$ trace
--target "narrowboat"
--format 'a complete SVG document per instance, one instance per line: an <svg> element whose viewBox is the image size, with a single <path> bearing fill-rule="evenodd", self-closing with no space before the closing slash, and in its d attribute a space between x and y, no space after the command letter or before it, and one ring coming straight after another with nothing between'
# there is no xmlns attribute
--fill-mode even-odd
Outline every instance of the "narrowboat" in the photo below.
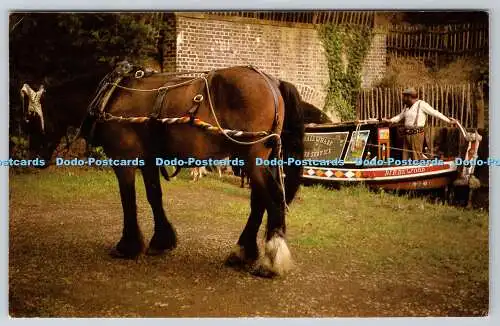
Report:
<svg viewBox="0 0 500 326"><path fill-rule="evenodd" d="M451 185L472 187L477 188L479 181L474 176L474 164L465 164L476 160L481 137L476 130L467 132L459 123L454 129L457 136L455 149L450 151L448 142L454 141L445 136L441 146L449 148L443 151L437 146L424 145L425 159L416 161L408 160L403 160L403 137L398 126L390 125L374 119L325 124L307 124L305 138L305 156L303 174L304 181L315 181L339 184L347 184L364 183L370 187L388 190L410 190L443 189Z"/></svg>

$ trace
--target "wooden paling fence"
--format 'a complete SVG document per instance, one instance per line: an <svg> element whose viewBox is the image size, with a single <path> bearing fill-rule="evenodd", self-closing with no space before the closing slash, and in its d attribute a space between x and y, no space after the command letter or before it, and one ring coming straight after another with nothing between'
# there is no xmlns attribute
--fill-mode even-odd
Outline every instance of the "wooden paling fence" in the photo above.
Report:
<svg viewBox="0 0 500 326"><path fill-rule="evenodd" d="M484 128L484 102L482 89L483 85L480 83L465 83L467 84L449 85L434 85L422 86L417 89L420 99L424 100L437 110L446 116L456 118L466 128ZM397 87L393 88L374 88L362 89L358 95L357 104L357 118L362 119L392 117L400 113L403 108L402 97L403 87ZM428 126L435 127L445 125L444 121L428 116Z"/></svg>
<svg viewBox="0 0 500 326"><path fill-rule="evenodd" d="M395 57L414 57L422 59L436 59L441 56L469 56L486 55L489 49L488 36L488 24L457 24L455 25L449 25L430 27L403 25L393 25L389 28L387 36L387 50L389 54Z"/></svg>
<svg viewBox="0 0 500 326"><path fill-rule="evenodd" d="M336 24L352 24L369 26L373 26L375 12L371 11L223 11L221 12L208 12L211 14L222 16L233 16L281 22L296 23L323 24L331 23Z"/></svg>
<svg viewBox="0 0 500 326"><path fill-rule="evenodd" d="M372 27L374 23L375 11L206 11L204 12L190 12L194 14L204 15L204 14L222 17L235 17L248 18L271 21L283 23L325 24L331 23L336 24L349 24L369 26ZM161 22L171 19L174 15L173 12L153 12L143 14L143 19L146 24L151 24L156 26Z"/></svg>

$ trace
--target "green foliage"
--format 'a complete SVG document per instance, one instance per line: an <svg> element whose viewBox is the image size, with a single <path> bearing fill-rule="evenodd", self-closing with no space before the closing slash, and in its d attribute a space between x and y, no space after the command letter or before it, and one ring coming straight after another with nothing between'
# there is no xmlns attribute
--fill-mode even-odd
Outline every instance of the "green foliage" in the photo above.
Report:
<svg viewBox="0 0 500 326"><path fill-rule="evenodd" d="M372 33L370 28L366 26L325 24L319 28L319 33L322 39L326 54L329 72L329 81L325 106L326 111L335 110L341 120L350 120L355 118L355 108L357 96L361 87L361 75L362 65L370 46L372 38Z"/></svg>
<svg viewBox="0 0 500 326"><path fill-rule="evenodd" d="M10 16L11 25L20 20L18 25L12 26L10 34L10 61L13 66L12 73L23 73L45 78L64 78L71 74L87 71L96 67L97 62L113 64L122 59L137 60L144 59L148 54L148 48L154 47L154 26L143 23L143 14L122 13L118 14L104 13L100 14L92 13L23 13Z"/></svg>
<svg viewBox="0 0 500 326"><path fill-rule="evenodd" d="M489 56L483 56L475 60L477 63L477 74L476 79L483 82L487 85L489 85L489 69L490 71L489 62Z"/></svg>
<svg viewBox="0 0 500 326"><path fill-rule="evenodd" d="M140 63L151 57L156 57L155 38L158 28L163 28L163 22L149 23L152 13L14 13L10 15L9 41L11 130L16 130L16 123L22 118L19 95L19 90L22 84L27 82L35 86L43 82L48 90L67 81L103 70L103 67L109 66L109 70L117 61L126 60Z"/></svg>
<svg viewBox="0 0 500 326"><path fill-rule="evenodd" d="M14 136L10 137L10 158L15 159L28 159L29 155L29 144L27 139L23 137L17 136Z"/></svg>
<svg viewBox="0 0 500 326"><path fill-rule="evenodd" d="M93 158L97 160L107 160L108 158L104 151L103 147L100 146L96 147L90 146L84 156L88 158ZM92 166L92 169L97 168L95 169L103 170L109 168L105 166Z"/></svg>
<svg viewBox="0 0 500 326"><path fill-rule="evenodd" d="M89 157L95 158L97 160L105 160L109 158L105 155L104 149L100 146L96 147L91 147L87 155Z"/></svg>
<svg viewBox="0 0 500 326"><path fill-rule="evenodd" d="M27 138L19 136L11 136L9 139L9 147L10 145L9 152L10 150L9 158L16 160L26 160L30 158L29 151L29 143ZM25 173L30 173L34 170L31 168L16 166L12 166L8 168L12 172L16 174Z"/></svg>

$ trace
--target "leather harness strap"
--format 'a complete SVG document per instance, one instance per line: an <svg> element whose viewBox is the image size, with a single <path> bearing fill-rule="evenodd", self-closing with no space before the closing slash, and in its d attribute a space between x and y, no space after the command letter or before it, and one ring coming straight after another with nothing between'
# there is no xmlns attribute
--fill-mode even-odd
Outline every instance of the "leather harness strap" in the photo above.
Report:
<svg viewBox="0 0 500 326"><path fill-rule="evenodd" d="M126 88L119 84L124 77L129 77L139 79L155 74L155 72L139 68L125 62L122 66L106 76L101 83L101 87L98 93L90 107L89 114L98 119L105 115L105 108L109 99L117 87ZM273 96L275 111L275 115L271 131L271 133L275 132L279 119L279 91L274 83L275 79L254 67L248 64L247 68L251 69L259 74L263 77L271 91ZM152 120L161 120L164 101L167 93L170 88L168 83L167 83L157 89L157 94L152 111L149 117ZM187 111L186 116L189 117L189 123L192 124L196 118L196 115L201 104L205 99L203 95L205 89L208 85L203 84L202 88L198 94L194 96L192 107ZM117 77L111 84L110 79L117 75ZM213 71L203 72L205 76ZM173 76L186 73L174 73ZM114 85L114 87L108 88L108 84ZM176 87L181 85L174 85Z"/></svg>
<svg viewBox="0 0 500 326"><path fill-rule="evenodd" d="M275 85L273 85L272 80L274 80L274 78L273 78L251 65L248 66L248 67L260 74L265 80L271 90L273 96L275 109L275 116L271 132L274 132L277 126L279 119L278 109L279 105L278 100L278 92Z"/></svg>
<svg viewBox="0 0 500 326"><path fill-rule="evenodd" d="M155 100L155 105L154 103L152 114L151 112L150 118L155 119L160 119L161 117L162 110L165 97L168 91L168 83L159 88L157 96ZM193 106L188 110L186 115L190 117L189 123L192 124L195 118L200 105L204 101L204 97L200 91L193 99Z"/></svg>
<svg viewBox="0 0 500 326"><path fill-rule="evenodd" d="M167 92L167 88L160 88L158 91L157 98L156 96L154 107L153 105L153 110L150 116L150 117L154 119L158 119L161 115L161 113L165 96Z"/></svg>
<svg viewBox="0 0 500 326"><path fill-rule="evenodd" d="M193 105L190 110L188 110L187 114L190 118L190 124L193 124L195 117L196 119L196 114L202 101L204 100L204 98L202 94L197 94L193 99L194 104Z"/></svg>

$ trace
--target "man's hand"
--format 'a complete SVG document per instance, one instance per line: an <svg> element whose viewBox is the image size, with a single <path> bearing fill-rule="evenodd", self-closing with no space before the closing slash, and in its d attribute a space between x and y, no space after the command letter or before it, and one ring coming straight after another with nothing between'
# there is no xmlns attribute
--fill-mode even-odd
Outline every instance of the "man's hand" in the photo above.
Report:
<svg viewBox="0 0 500 326"><path fill-rule="evenodd" d="M382 118L381 121L387 123L391 123L391 119L386 118Z"/></svg>
<svg viewBox="0 0 500 326"><path fill-rule="evenodd" d="M449 118L450 122L450 124L454 125L458 124L458 121L454 118Z"/></svg>

